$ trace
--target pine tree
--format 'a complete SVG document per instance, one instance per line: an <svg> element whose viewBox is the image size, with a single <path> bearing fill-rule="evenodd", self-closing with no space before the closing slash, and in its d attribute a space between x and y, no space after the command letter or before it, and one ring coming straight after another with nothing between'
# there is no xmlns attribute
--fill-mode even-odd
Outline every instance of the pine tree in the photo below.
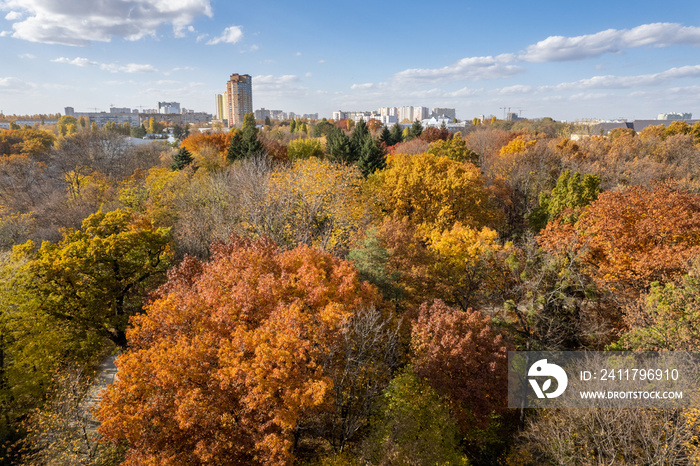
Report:
<svg viewBox="0 0 700 466"><path fill-rule="evenodd" d="M368 135L362 147L357 163L358 169L362 172L365 177L373 173L377 170L383 169L386 165L385 160L385 153L381 146L373 139Z"/></svg>
<svg viewBox="0 0 700 466"><path fill-rule="evenodd" d="M391 133L391 144L386 144L389 145L393 145L399 143L403 141L403 131L401 127L398 123L396 123L392 126Z"/></svg>
<svg viewBox="0 0 700 466"><path fill-rule="evenodd" d="M330 159L336 162L345 163L351 162L351 157L350 140L349 138L342 129L336 127L330 131L327 137L326 149L329 155L329 159Z"/></svg>
<svg viewBox="0 0 700 466"><path fill-rule="evenodd" d="M236 130L232 137L226 154L227 158L230 162L243 159L246 154L242 135L242 131Z"/></svg>
<svg viewBox="0 0 700 466"><path fill-rule="evenodd" d="M410 131L410 135L411 139L419 137L422 133L423 129L421 122L417 119L412 125Z"/></svg>
<svg viewBox="0 0 700 466"><path fill-rule="evenodd" d="M191 154L187 149L183 147L176 153L172 156L173 162L171 166L171 170L180 170L192 163L194 159Z"/></svg>
<svg viewBox="0 0 700 466"><path fill-rule="evenodd" d="M385 124L382 129L382 131L379 137L379 141L383 143L387 146L393 145L392 142L392 138L391 133L389 129Z"/></svg>
<svg viewBox="0 0 700 466"><path fill-rule="evenodd" d="M359 158L361 153L367 137L370 137L370 133L364 120L360 119L360 120L355 126L351 134L350 139L351 161L357 161Z"/></svg>

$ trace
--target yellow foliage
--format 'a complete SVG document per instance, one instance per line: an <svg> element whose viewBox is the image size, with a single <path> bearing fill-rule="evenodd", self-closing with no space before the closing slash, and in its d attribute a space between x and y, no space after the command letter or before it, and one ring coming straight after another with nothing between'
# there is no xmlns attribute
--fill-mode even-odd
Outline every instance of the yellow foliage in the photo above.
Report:
<svg viewBox="0 0 700 466"><path fill-rule="evenodd" d="M491 209L488 195L478 168L471 163L452 160L447 157L424 153L416 155L396 154L389 158L386 169L378 172L369 180L368 189L373 192L380 208L387 216L395 215L401 218L406 218L417 227L418 234L426 239L434 231L441 231L451 228L457 221L474 228L494 224L498 218L496 212Z"/></svg>
<svg viewBox="0 0 700 466"><path fill-rule="evenodd" d="M438 254L446 264L459 267L474 266L485 254L513 248L509 242L503 247L497 241L498 235L495 230L485 227L480 230L463 226L460 222L456 222L452 228L441 233L436 231L431 234L430 239L429 249Z"/></svg>

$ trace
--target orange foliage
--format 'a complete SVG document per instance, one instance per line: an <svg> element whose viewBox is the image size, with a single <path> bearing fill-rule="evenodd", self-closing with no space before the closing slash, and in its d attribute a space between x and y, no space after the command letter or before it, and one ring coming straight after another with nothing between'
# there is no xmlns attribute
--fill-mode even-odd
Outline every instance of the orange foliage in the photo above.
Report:
<svg viewBox="0 0 700 466"><path fill-rule="evenodd" d="M651 281L674 281L688 270L690 260L700 252L700 196L672 189L665 186L657 185L652 189L636 186L613 192L604 192L592 204L587 207L575 225L550 222L539 238L540 243L546 250L560 252L572 250L580 256L588 271L598 283L613 286L631 287L638 290L644 288Z"/></svg>
<svg viewBox="0 0 700 466"><path fill-rule="evenodd" d="M205 146L214 147L220 153L225 152L228 148L232 134L231 132L223 133L206 133L196 132L183 140L180 145L180 148L185 148L192 153L199 153Z"/></svg>
<svg viewBox="0 0 700 466"><path fill-rule="evenodd" d="M118 359L119 380L104 393L98 415L102 423L100 429L109 441L128 441L126 465L235 464L291 464L296 426L303 420L332 409L334 394L332 372L335 364L334 347L348 319L359 309L380 301L377 290L365 282L360 282L351 264L305 245L281 253L270 239L247 240L232 236L230 243L213 245L213 260L202 263L188 256L170 276L144 314L133 319L133 327L128 335L131 350Z"/></svg>

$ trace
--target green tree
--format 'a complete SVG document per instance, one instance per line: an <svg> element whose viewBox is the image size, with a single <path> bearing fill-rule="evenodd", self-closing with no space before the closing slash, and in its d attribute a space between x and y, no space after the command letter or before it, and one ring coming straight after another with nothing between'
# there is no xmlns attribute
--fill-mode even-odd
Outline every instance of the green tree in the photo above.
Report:
<svg viewBox="0 0 700 466"><path fill-rule="evenodd" d="M403 141L403 131L401 127L398 123L396 123L392 126L391 131L391 137L392 145L399 143Z"/></svg>
<svg viewBox="0 0 700 466"><path fill-rule="evenodd" d="M409 132L410 139L420 137L423 131L423 128L421 123L419 120L415 120L417 121L414 121L410 129L410 134Z"/></svg>
<svg viewBox="0 0 700 466"><path fill-rule="evenodd" d="M362 448L362 458L370 464L377 464L468 465L468 460L459 450L460 435L455 420L451 417L449 407L426 382L418 378L409 367L394 378L379 404L378 411L369 434Z"/></svg>
<svg viewBox="0 0 700 466"><path fill-rule="evenodd" d="M352 161L357 161L359 158L364 145L367 138L371 138L369 130L364 120L360 119L360 120L355 126L351 134L350 139L350 145L351 155Z"/></svg>
<svg viewBox="0 0 700 466"><path fill-rule="evenodd" d="M180 170L184 168L193 162L194 159L191 154L186 148L182 148L172 156L173 160L171 167L174 170Z"/></svg>
<svg viewBox="0 0 700 466"><path fill-rule="evenodd" d="M357 167L363 174L366 177L378 170L386 168L385 153L382 147L368 134L360 151L357 163Z"/></svg>
<svg viewBox="0 0 700 466"><path fill-rule="evenodd" d="M380 134L379 138L379 142L384 143L387 147L394 144L391 144L392 140L391 132L388 127L384 125Z"/></svg>
<svg viewBox="0 0 700 466"><path fill-rule="evenodd" d="M78 124L78 120L72 116L64 115L59 118L57 125L58 132L60 136L67 136L72 134L76 132Z"/></svg>
<svg viewBox="0 0 700 466"><path fill-rule="evenodd" d="M549 221L558 217L568 223L573 223L577 217L576 213L589 204L597 199L601 180L600 176L587 174L581 178L581 174L567 169L559 177L556 185L550 193L541 193L539 199L539 207L532 212L528 218L532 229L537 232L546 226Z"/></svg>
<svg viewBox="0 0 700 466"><path fill-rule="evenodd" d="M141 138L142 139L147 133L145 128L142 125L131 128L130 133L131 137L137 138Z"/></svg>
<svg viewBox="0 0 700 466"><path fill-rule="evenodd" d="M350 146L350 139L342 129L336 127L327 136L326 149L330 160L342 163L348 163L352 162L352 154Z"/></svg>
<svg viewBox="0 0 700 466"><path fill-rule="evenodd" d="M324 118L314 126L314 136L319 137L326 136L336 127L325 118Z"/></svg>
<svg viewBox="0 0 700 466"><path fill-rule="evenodd" d="M227 159L231 162L238 160L242 160L246 155L242 133L242 131L238 130L233 130L233 135L231 138L227 151L226 155Z"/></svg>
<svg viewBox="0 0 700 466"><path fill-rule="evenodd" d="M272 126L272 124L271 120L269 116L266 116L265 119L265 123L264 121L265 126Z"/></svg>

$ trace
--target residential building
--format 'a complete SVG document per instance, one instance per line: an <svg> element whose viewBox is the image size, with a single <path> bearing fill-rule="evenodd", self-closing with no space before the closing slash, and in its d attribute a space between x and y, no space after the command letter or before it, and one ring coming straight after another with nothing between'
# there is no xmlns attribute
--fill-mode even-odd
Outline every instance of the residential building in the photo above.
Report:
<svg viewBox="0 0 700 466"><path fill-rule="evenodd" d="M227 98L226 105L228 117L228 126L230 127L242 125L246 113L253 113L252 96L252 79L250 75L232 74L227 84Z"/></svg>
<svg viewBox="0 0 700 466"><path fill-rule="evenodd" d="M158 113L163 114L181 114L180 104L179 102L158 102Z"/></svg>

